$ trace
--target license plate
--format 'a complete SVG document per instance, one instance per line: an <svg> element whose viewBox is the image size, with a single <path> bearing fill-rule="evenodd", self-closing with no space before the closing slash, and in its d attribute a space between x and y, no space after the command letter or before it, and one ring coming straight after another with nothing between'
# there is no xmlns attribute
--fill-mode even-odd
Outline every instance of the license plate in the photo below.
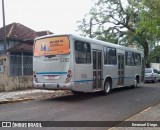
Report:
<svg viewBox="0 0 160 130"><path fill-rule="evenodd" d="M44 79L49 80L55 79L59 79L60 77L61 76L49 75L48 76L44 76Z"/></svg>

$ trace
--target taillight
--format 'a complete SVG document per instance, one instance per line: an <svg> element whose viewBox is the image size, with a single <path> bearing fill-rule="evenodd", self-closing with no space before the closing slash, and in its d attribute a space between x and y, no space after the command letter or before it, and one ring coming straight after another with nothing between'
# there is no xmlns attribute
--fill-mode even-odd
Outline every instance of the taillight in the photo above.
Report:
<svg viewBox="0 0 160 130"><path fill-rule="evenodd" d="M35 82L39 82L38 81L36 77L36 73L37 72L33 71L33 77Z"/></svg>
<svg viewBox="0 0 160 130"><path fill-rule="evenodd" d="M70 82L72 74L72 71L70 70L68 70L67 75L66 81L64 82L69 83Z"/></svg>
<svg viewBox="0 0 160 130"><path fill-rule="evenodd" d="M36 74L34 70L33 73L33 77L36 77Z"/></svg>

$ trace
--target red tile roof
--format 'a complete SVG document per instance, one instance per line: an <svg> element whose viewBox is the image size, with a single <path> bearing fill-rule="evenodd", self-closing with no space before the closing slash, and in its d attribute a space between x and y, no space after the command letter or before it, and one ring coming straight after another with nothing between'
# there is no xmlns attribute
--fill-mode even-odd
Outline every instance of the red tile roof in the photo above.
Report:
<svg viewBox="0 0 160 130"><path fill-rule="evenodd" d="M12 23L6 26L6 37L9 38L23 39L28 40L34 40L36 37L45 35L49 34L53 34L53 33L49 31L45 31L37 32L19 23ZM2 40L3 36L3 28L4 27L0 28L0 37Z"/></svg>
<svg viewBox="0 0 160 130"><path fill-rule="evenodd" d="M18 40L19 39L23 40L27 41L25 40L29 40L33 41L36 37L47 35L49 34L53 34L52 32L48 31L43 31L37 32L19 23L12 23L6 26L6 37L9 38L13 38ZM7 51L12 52L22 51L33 52L33 43L31 44L32 43L27 43L23 42L25 43L21 43L7 50ZM0 28L0 39L3 39L3 28L4 27Z"/></svg>

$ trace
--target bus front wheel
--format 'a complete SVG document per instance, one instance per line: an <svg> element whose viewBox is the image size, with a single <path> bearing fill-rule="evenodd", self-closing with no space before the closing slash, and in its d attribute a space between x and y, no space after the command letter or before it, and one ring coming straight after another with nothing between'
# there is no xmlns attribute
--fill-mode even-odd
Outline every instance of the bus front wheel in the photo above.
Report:
<svg viewBox="0 0 160 130"><path fill-rule="evenodd" d="M104 88L103 93L104 95L108 95L111 91L111 81L108 79L107 79L104 84Z"/></svg>

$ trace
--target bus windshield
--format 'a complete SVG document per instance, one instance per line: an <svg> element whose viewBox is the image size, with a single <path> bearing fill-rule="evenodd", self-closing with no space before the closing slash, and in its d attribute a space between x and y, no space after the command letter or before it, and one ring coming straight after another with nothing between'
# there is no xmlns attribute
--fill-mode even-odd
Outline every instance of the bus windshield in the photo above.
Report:
<svg viewBox="0 0 160 130"><path fill-rule="evenodd" d="M52 55L65 54L69 54L70 52L69 40L67 36L58 36L56 37L52 37L40 39L36 40L34 46L34 56L47 56Z"/></svg>

